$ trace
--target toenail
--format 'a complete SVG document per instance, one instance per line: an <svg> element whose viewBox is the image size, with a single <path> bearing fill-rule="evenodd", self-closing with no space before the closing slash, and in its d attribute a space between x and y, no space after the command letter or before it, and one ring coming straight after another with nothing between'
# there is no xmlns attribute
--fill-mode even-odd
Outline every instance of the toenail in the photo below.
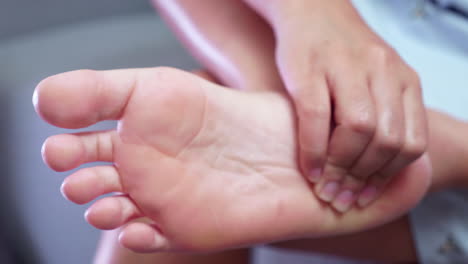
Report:
<svg viewBox="0 0 468 264"><path fill-rule="evenodd" d="M378 194L378 189L374 186L369 186L365 188L360 195L358 201L358 203L360 207L364 207L368 205L376 199Z"/></svg>
<svg viewBox="0 0 468 264"><path fill-rule="evenodd" d="M338 211L343 213L349 210L355 199L355 195L352 191L348 190L345 190L338 194L334 201L333 200L333 205Z"/></svg>
<svg viewBox="0 0 468 264"><path fill-rule="evenodd" d="M336 182L329 182L327 183L326 183L320 192L319 195L321 199L328 202L332 201L335 197L339 190L339 184Z"/></svg>

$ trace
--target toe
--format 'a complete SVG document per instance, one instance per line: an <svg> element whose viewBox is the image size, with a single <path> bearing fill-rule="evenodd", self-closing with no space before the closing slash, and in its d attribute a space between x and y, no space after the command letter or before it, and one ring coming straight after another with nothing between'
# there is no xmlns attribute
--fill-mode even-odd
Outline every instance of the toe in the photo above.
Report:
<svg viewBox="0 0 468 264"><path fill-rule="evenodd" d="M95 167L85 168L80 170L66 178L63 183L61 189L63 195L69 200L75 203L82 204L87 203L100 196L106 194L113 192L123 192L118 172L114 166L97 166Z"/></svg>
<svg viewBox="0 0 468 264"><path fill-rule="evenodd" d="M49 137L44 143L41 150L43 159L46 164L51 168L56 171L64 171L72 169L78 166L82 163L84 153L84 149L81 143L78 138L73 135L65 135L57 135Z"/></svg>
<svg viewBox="0 0 468 264"><path fill-rule="evenodd" d="M100 161L109 162L113 162L113 149L116 133L115 131L99 131L95 132L88 132L72 134L63 134L50 137L43 143L42 154L44 161L48 166L57 171L64 171L72 169L84 163Z"/></svg>
<svg viewBox="0 0 468 264"><path fill-rule="evenodd" d="M49 77L38 84L33 96L33 103L37 113L45 120L50 123L57 126L67 128L79 128L86 127L102 120L109 119L117 119L123 110L133 88L138 70L124 70L104 71L78 70Z"/></svg>
<svg viewBox="0 0 468 264"><path fill-rule="evenodd" d="M117 228L123 225L136 218L141 216L140 212L136 206L128 197L124 196L112 196L110 197L106 197L98 201L91 206L85 213L85 217L88 223L99 229L108 230Z"/></svg>
<svg viewBox="0 0 468 264"><path fill-rule="evenodd" d="M125 227L124 227L119 236L119 241L122 246L131 250L138 252L144 253L148 253L160 251L167 250L169 246L167 239L161 234L157 228L149 224L145 223L135 222L137 223L132 223Z"/></svg>

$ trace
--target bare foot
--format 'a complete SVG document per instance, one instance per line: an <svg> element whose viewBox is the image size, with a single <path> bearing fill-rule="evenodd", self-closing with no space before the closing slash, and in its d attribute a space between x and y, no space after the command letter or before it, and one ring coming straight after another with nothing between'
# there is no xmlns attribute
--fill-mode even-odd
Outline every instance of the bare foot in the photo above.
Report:
<svg viewBox="0 0 468 264"><path fill-rule="evenodd" d="M410 209L421 199L430 184L430 166L427 158L423 157L395 178L379 200L364 209L354 208L344 214L338 213L315 197L308 182L300 173L298 167L294 114L287 98L272 92L244 93L224 88L182 71L167 68L103 71L76 71L49 77L38 85L33 100L37 111L48 123L65 128L82 128L103 120L119 120L117 130L52 136L44 143L43 156L47 164L55 170L66 171L88 162L107 161L113 164L82 169L67 178L62 187L63 194L74 203L86 203L106 193L117 192L123 193L98 200L88 210L86 216L89 223L100 229L113 229L126 224L129 220L144 216L153 219L152 223L132 223L124 227L120 237L121 245L137 251L207 251L302 237L318 237L363 230L389 221Z"/></svg>

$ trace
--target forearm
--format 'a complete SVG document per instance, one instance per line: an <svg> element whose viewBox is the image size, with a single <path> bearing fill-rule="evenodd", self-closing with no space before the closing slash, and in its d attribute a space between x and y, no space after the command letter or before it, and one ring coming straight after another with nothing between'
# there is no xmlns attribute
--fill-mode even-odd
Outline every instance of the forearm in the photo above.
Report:
<svg viewBox="0 0 468 264"><path fill-rule="evenodd" d="M468 144L465 137L468 133L468 123L458 120L447 115L433 110L428 110L429 136L429 141L428 152L433 165L433 181L431 191L436 191L455 187L464 188L468 188L468 166L466 160L468 160Z"/></svg>
<svg viewBox="0 0 468 264"><path fill-rule="evenodd" d="M204 67L217 76L220 82L230 87L247 90L282 90L282 83L277 72L274 61L274 38L268 25L247 6L242 1L234 0L176 0L172 1L160 0L153 0L154 3L164 18L173 29L189 50L201 63Z"/></svg>

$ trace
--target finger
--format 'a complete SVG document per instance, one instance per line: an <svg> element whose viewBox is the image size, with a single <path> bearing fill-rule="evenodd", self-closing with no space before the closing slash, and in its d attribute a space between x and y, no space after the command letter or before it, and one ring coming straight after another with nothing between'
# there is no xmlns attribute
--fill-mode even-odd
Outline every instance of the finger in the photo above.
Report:
<svg viewBox="0 0 468 264"><path fill-rule="evenodd" d="M330 76L329 86L332 91L332 96L334 100L334 118L336 125L332 133L328 150L328 156L323 175L315 187L316 192L322 200L330 202L340 193L347 190L342 190L341 184L355 160L359 157L373 137L375 126L375 107L364 76L360 77L355 76L345 83L343 76Z"/></svg>
<svg viewBox="0 0 468 264"><path fill-rule="evenodd" d="M298 125L298 132L300 152L300 162L302 171L307 175L310 181L317 182L322 174L322 171L327 149L329 134L331 113L329 95L325 80L321 77L311 78L308 87L299 88L294 97L299 124Z"/></svg>
<svg viewBox="0 0 468 264"><path fill-rule="evenodd" d="M426 151L428 139L426 113L421 93L419 87L413 87L406 89L403 95L403 102L405 118L405 136L404 143L400 152L395 158L381 169L376 176L372 178L362 195L358 199L358 203L361 207L365 207L374 201L378 196L380 191L384 189L393 176L397 175L401 170L416 160Z"/></svg>
<svg viewBox="0 0 468 264"><path fill-rule="evenodd" d="M155 226L147 223L135 222L128 225L124 227L119 236L119 241L122 246L133 251L141 253L148 253L162 251L169 249L169 242Z"/></svg>
<svg viewBox="0 0 468 264"><path fill-rule="evenodd" d="M78 204L83 204L91 201L102 195L114 192L122 192L123 190L118 172L114 166L97 166L96 167L84 168L67 177L62 184L61 189L62 194L69 200Z"/></svg>
<svg viewBox="0 0 468 264"><path fill-rule="evenodd" d="M366 181L372 174L381 172L379 170L392 160L400 151L404 141L405 133L405 119L402 100L403 86L393 79L381 75L372 80L371 89L372 95L376 103L377 117L377 124L376 133L371 142L358 160L354 164L350 171L350 176Z"/></svg>
<svg viewBox="0 0 468 264"><path fill-rule="evenodd" d="M358 198L359 192L366 183L362 181L353 177L345 176L340 185L341 189L337 191L335 198L331 202L332 207L341 213L344 213L351 209Z"/></svg>
<svg viewBox="0 0 468 264"><path fill-rule="evenodd" d="M106 230L114 229L119 227L125 224L134 219L142 216L142 214L134 203L128 197L124 196L112 196L110 197L106 197L99 200L92 205L90 207L85 213L85 217L88 223L99 229Z"/></svg>
<svg viewBox="0 0 468 264"><path fill-rule="evenodd" d="M107 131L102 131L86 132L71 134L62 134L49 137L43 144L42 151L43 160L48 166L57 171L66 171L77 167L85 163L101 161L106 162L113 162L113 148L116 138L116 131L112 130Z"/></svg>

